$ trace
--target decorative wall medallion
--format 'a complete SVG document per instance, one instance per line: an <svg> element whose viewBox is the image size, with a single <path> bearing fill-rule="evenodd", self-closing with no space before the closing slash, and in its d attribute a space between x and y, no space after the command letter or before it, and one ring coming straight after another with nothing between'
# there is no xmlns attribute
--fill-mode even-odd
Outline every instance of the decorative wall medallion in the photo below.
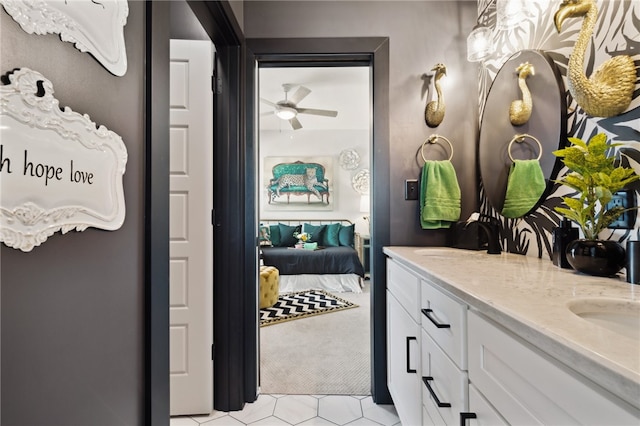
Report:
<svg viewBox="0 0 640 426"><path fill-rule="evenodd" d="M116 76L123 76L127 69L127 62L124 35L124 30L129 12L127 0L0 0L6 11L22 28L26 33L42 35L54 33L60 35L61 40L73 43L78 50L92 54L104 67Z"/></svg>
<svg viewBox="0 0 640 426"><path fill-rule="evenodd" d="M368 169L362 169L352 177L352 186L354 190L361 194L369 194L370 188L370 174Z"/></svg>
<svg viewBox="0 0 640 426"><path fill-rule="evenodd" d="M91 121L88 115L75 112L68 107L61 110L51 82L39 73L23 67L9 75L9 84L0 87L0 241L11 247L27 252L44 242L49 236L58 231L65 233L71 230L83 231L89 226L109 230L120 229L125 217L125 206L122 180L127 160L126 147L119 135Z"/></svg>
<svg viewBox="0 0 640 426"><path fill-rule="evenodd" d="M354 170L359 166L360 162L360 157L356 150L352 149L345 149L340 153L339 158L340 165L343 169L348 170Z"/></svg>

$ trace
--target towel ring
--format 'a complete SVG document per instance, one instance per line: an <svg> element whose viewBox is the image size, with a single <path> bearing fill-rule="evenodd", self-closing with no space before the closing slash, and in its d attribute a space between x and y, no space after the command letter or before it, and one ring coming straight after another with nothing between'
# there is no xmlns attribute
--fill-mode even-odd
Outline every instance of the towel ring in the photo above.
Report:
<svg viewBox="0 0 640 426"><path fill-rule="evenodd" d="M424 154L424 148L427 143L431 143L432 144L437 143L439 139L442 139L448 143L451 152L448 160L452 160L453 154L454 149L452 144L446 137L439 135L435 134L430 136L423 142L423 143L421 147L421 154L424 161L427 162L427 160Z"/></svg>
<svg viewBox="0 0 640 426"><path fill-rule="evenodd" d="M535 160L540 160L542 153L543 148L539 140L533 136L529 134L516 134L510 142L508 146L508 154L510 159L514 162L516 162L515 161L511 153L511 148L514 142L522 143L524 140L524 138L529 138L536 142L539 148L539 152L538 156Z"/></svg>

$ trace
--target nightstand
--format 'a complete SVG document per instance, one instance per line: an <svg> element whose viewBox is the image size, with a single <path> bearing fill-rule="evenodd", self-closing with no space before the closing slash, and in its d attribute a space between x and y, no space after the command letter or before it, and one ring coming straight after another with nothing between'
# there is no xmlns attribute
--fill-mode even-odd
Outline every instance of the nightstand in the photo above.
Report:
<svg viewBox="0 0 640 426"><path fill-rule="evenodd" d="M355 243L355 248L358 254L360 260L363 265L365 274L365 278L368 278L370 273L370 236L368 235L356 234Z"/></svg>

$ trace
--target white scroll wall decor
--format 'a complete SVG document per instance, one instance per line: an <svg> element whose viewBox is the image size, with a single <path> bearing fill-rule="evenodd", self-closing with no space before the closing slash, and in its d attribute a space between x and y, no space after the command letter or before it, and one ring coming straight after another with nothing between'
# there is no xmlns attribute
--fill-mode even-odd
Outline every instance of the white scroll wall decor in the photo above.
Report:
<svg viewBox="0 0 640 426"><path fill-rule="evenodd" d="M59 34L62 41L72 42L79 51L91 53L108 71L117 76L123 76L127 69L127 61L124 37L124 30L129 12L127 0L0 0L5 10L21 27L26 33L39 35L50 34Z"/></svg>
<svg viewBox="0 0 640 426"><path fill-rule="evenodd" d="M68 107L61 110L51 82L38 72L22 67L8 76L10 83L0 87L0 241L6 245L27 252L44 242L49 236L58 231L65 233L71 230L84 231L88 226L114 231L122 226L125 216L125 206L122 180L128 155L121 137L112 131L91 121L88 115L75 112Z"/></svg>

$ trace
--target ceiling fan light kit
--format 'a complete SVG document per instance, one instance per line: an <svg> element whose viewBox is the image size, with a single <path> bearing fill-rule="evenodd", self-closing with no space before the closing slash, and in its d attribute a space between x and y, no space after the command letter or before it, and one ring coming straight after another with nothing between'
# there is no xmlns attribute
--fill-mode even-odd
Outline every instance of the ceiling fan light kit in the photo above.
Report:
<svg viewBox="0 0 640 426"><path fill-rule="evenodd" d="M289 120L297 116L297 111L293 108L285 106L279 106L275 111L275 115L279 118L285 120Z"/></svg>

